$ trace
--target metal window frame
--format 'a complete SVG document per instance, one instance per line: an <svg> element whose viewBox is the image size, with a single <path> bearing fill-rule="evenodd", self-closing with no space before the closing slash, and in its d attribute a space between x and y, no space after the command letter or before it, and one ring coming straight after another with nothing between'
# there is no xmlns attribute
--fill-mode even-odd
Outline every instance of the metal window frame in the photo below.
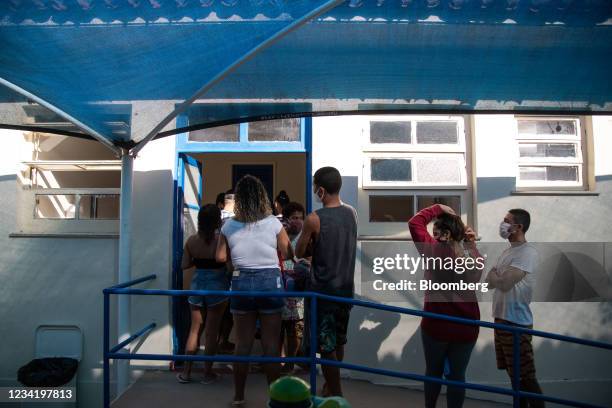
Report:
<svg viewBox="0 0 612 408"><path fill-rule="evenodd" d="M581 117L550 116L532 116L516 115L515 119L516 161L516 191L531 191L535 190L542 191L581 191L589 189L585 175L587 161L586 154L586 128ZM519 148L522 143L553 143L572 144L576 145L576 158L531 158L521 157ZM577 174L578 181L573 181L521 180L520 175L521 168L530 167L568 167L578 167ZM520 133L518 128L520 120L543 121L574 121L576 129L576 134L570 135L560 134L530 134Z"/></svg>
<svg viewBox="0 0 612 408"><path fill-rule="evenodd" d="M376 189L406 189L410 188L427 189L467 189L468 185L465 153L430 153L412 152L408 153L402 152L368 152L362 154L362 169L361 188L365 190ZM424 182L419 181L418 170L416 163L419 159L439 159L443 156L446 158L454 158L458 160L459 164L460 182L453 184L446 182L442 183ZM371 180L371 163L372 159L400 159L411 160L411 181L377 181Z"/></svg>
<svg viewBox="0 0 612 408"><path fill-rule="evenodd" d="M95 217L91 218L81 218L80 213L81 199L85 196L91 196L96 203L99 196L116 196L120 201L120 189L116 188L84 189L68 189L64 188L54 189L46 189L36 189L32 190L35 201L32 211L33 219L38 220L63 221L97 221L101 220L106 221L115 221L119 220L119 213L116 218L99 218ZM59 217L37 217L38 197L41 196L69 196L67 195L75 196L74 207L74 217L67 218Z"/></svg>
<svg viewBox="0 0 612 408"><path fill-rule="evenodd" d="M463 116L451 115L453 116L437 115L388 115L380 116L369 115L360 118L363 122L362 133L362 152L399 152L422 153L466 153L466 140L465 121ZM417 124L420 122L436 122L434 121L447 122L456 122L457 126L457 143L449 144L431 144L417 143ZM371 143L370 138L370 126L371 122L411 122L411 143Z"/></svg>
<svg viewBox="0 0 612 408"><path fill-rule="evenodd" d="M467 205L468 197L468 190L428 189L410 190L412 189L389 189L383 190L377 190L367 191L364 202L364 210L360 220L360 225L367 229L377 229L384 227L408 233L407 228L407 221L391 222L378 222L370 221L370 197L375 196L409 196L413 197L413 214L418 213L418 197L425 196L460 197L460 215L465 222L467 221L468 211L469 209Z"/></svg>

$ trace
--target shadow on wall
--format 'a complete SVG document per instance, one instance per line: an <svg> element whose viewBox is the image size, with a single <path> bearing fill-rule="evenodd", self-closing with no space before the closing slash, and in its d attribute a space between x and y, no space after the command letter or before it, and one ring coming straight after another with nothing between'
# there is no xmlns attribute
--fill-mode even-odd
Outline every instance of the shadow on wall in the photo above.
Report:
<svg viewBox="0 0 612 408"><path fill-rule="evenodd" d="M399 314L355 306L351 313L345 362L407 373L424 374L425 368L421 337L420 318L409 316L401 317ZM544 339L534 338L535 359L539 379L545 394L553 396L598 404L603 404L610 399L610 379L608 375L607 352L594 348ZM478 342L472 353L467 373L468 382L511 388L509 378L505 371L497 369L492 330L481 327ZM348 374L351 378L366 379L375 383L392 384L421 388L423 383L353 371ZM509 398L496 394L468 391L468 396L482 399L509 402ZM602 303L603 314L612 312L612 306ZM600 335L592 340L609 341L610 339Z"/></svg>
<svg viewBox="0 0 612 408"><path fill-rule="evenodd" d="M17 176L15 174L11 174L9 175L0 175L0 182L15 180L17 179Z"/></svg>
<svg viewBox="0 0 612 408"><path fill-rule="evenodd" d="M604 269L603 263L585 253L558 251L544 259L538 267L537 283L534 293L534 301L555 302L590 301L612 300L612 286L609 278Z"/></svg>
<svg viewBox="0 0 612 408"><path fill-rule="evenodd" d="M516 188L516 177L477 177L477 197L478 205L490 201L494 201L503 198L508 197L512 191Z"/></svg>
<svg viewBox="0 0 612 408"><path fill-rule="evenodd" d="M359 188L358 183L358 176L342 176L342 182L341 195L343 202L347 203L356 209L358 208L358 192Z"/></svg>

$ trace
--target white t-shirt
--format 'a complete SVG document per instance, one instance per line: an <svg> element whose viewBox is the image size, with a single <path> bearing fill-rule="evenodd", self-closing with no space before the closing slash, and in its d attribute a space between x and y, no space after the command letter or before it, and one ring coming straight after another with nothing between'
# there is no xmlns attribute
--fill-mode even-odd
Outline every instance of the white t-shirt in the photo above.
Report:
<svg viewBox="0 0 612 408"><path fill-rule="evenodd" d="M221 211L221 217L223 221L234 216L234 212L232 212L228 211L224 209L222 210Z"/></svg>
<svg viewBox="0 0 612 408"><path fill-rule="evenodd" d="M509 247L503 252L499 258L496 266L497 272L503 275L504 271L507 267L515 267L525 272L525 277L517 283L509 291L505 292L498 289L493 293L493 317L506 320L513 323L527 326L533 324L533 317L529 305L532 299L533 290L535 285L535 278L534 274L538 261L539 256L535 247L528 243Z"/></svg>
<svg viewBox="0 0 612 408"><path fill-rule="evenodd" d="M252 269L275 268L279 267L279 260L277 250L277 237L283 226L275 216L271 215L263 219L253 223L243 223L231 218L226 220L221 229L221 233L225 236L230 249L232 262L235 269L239 269L243 268Z"/></svg>

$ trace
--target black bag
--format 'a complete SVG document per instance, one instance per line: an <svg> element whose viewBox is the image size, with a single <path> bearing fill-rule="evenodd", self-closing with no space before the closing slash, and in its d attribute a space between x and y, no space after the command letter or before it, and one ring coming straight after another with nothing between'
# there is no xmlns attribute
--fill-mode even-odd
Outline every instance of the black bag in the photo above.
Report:
<svg viewBox="0 0 612 408"><path fill-rule="evenodd" d="M75 358L59 357L57 358L45 358L35 359L23 366L18 371L18 381L22 384L29 387L58 387L67 384L73 377L76 373L78 366L78 362Z"/></svg>

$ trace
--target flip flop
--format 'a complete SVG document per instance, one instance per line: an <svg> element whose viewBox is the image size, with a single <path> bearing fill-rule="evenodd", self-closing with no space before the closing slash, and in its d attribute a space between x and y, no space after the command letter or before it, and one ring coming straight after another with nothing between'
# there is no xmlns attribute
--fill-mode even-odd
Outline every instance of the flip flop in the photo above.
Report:
<svg viewBox="0 0 612 408"><path fill-rule="evenodd" d="M233 402L232 400L231 406L236 407L243 407L245 404L245 400L234 400Z"/></svg>
<svg viewBox="0 0 612 408"><path fill-rule="evenodd" d="M192 382L190 378L185 378L182 373L177 373L176 378L179 383L184 384Z"/></svg>
<svg viewBox="0 0 612 408"><path fill-rule="evenodd" d="M219 375L215 373L213 373L211 377L207 378L204 378L200 383L204 385L208 385L213 383L219 380Z"/></svg>

